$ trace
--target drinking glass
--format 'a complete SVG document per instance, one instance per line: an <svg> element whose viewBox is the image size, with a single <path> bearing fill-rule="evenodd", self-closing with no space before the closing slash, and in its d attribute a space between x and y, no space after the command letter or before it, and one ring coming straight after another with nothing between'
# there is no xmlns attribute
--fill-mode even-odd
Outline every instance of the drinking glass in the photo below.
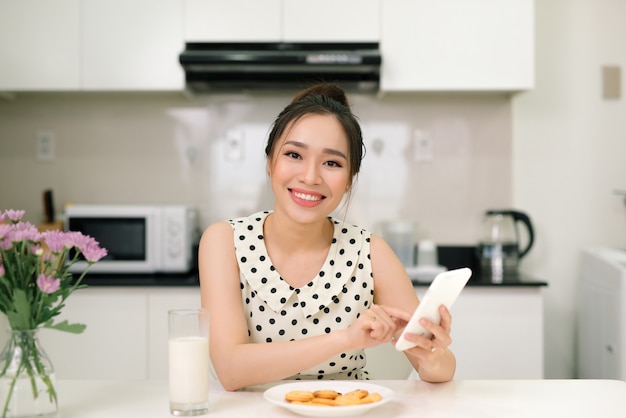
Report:
<svg viewBox="0 0 626 418"><path fill-rule="evenodd" d="M209 372L209 350L208 346L209 330L209 315L206 309L200 308L196 309L176 309L168 311L169 359L169 402L171 414L175 416L189 416L202 415L208 413Z"/></svg>

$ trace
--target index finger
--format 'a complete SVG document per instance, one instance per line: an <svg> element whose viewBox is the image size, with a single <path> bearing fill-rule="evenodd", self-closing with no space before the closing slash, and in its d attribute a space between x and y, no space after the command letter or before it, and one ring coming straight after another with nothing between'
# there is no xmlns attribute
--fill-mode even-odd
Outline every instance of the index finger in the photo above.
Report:
<svg viewBox="0 0 626 418"><path fill-rule="evenodd" d="M409 313L401 309L386 306L378 305L380 306L384 309L387 314L393 318L396 318L407 322L411 319L413 312Z"/></svg>

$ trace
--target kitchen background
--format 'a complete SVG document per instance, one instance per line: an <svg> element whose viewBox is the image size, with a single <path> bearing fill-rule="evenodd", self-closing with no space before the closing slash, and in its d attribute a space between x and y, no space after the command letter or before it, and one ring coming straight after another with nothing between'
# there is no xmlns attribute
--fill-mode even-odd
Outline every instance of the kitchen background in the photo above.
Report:
<svg viewBox="0 0 626 418"><path fill-rule="evenodd" d="M545 318L545 378L566 378L575 376L575 301L581 249L592 245L626 247L626 205L613 190L626 188L626 102L623 97L602 99L601 68L607 65L626 67L625 30L626 2L618 0L543 0L535 2L535 85L532 90L515 94L474 92L456 93L394 93L380 96L351 95L353 106L363 125L367 151L355 196L349 205L348 218L379 233L382 221L409 218L418 224L418 239L429 238L440 244L475 244L479 238L481 215L488 208L514 207L529 213L536 227L536 243L520 267L524 273L549 283L544 294ZM228 95L194 98L178 93L151 92L139 93L33 93L3 94L0 109L0 208L26 208L28 220L39 223L43 216L41 192L52 187L58 212L65 202L86 203L186 203L198 209L201 225L271 206L262 152L271 122L289 99L289 95ZM41 131L55 134L54 160L42 162L36 158L36 137ZM422 161L416 147L425 134L430 140L433 158Z"/></svg>
<svg viewBox="0 0 626 418"><path fill-rule="evenodd" d="M5 184L13 206L27 209L27 215L37 223L43 216L40 191L50 187L54 190L57 210L62 211L64 202L87 203L186 203L198 209L201 225L271 207L271 191L266 177L264 148L271 123L291 97L233 95L189 100L178 94L20 94L16 100L2 103L3 158L10 155L3 167L10 172L29 172L27 176L12 184ZM475 243L479 236L482 211L486 208L509 206L511 199L511 106L508 96L416 96L376 98L363 95L352 97L354 111L362 123L367 151L354 195L347 205L350 219L378 231L383 221L412 219L419 226L418 237L432 239L442 243ZM33 138L38 128L55 133L55 159L44 162L36 160ZM416 153L418 136L427 131L432 145L432 160L420 161Z"/></svg>

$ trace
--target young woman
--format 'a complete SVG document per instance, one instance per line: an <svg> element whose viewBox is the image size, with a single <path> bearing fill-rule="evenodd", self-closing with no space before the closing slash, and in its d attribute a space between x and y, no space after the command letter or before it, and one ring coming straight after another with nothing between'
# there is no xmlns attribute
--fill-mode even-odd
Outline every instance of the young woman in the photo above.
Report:
<svg viewBox="0 0 626 418"><path fill-rule="evenodd" d="M344 91L338 85L323 83L302 91L275 119L266 147L267 167L275 202L273 210L213 224L206 229L200 241L199 262L202 305L210 310L210 355L217 376L227 391L283 379L368 379L364 349L394 342L419 302L411 283L401 263L387 244L380 238L363 229L330 216L350 190L363 158L363 145L360 127L350 108ZM455 369L455 357L449 349L451 317L445 307L441 307L441 321L439 325L424 320L433 338L410 335L417 346L404 352L423 380L437 383L452 380Z"/></svg>

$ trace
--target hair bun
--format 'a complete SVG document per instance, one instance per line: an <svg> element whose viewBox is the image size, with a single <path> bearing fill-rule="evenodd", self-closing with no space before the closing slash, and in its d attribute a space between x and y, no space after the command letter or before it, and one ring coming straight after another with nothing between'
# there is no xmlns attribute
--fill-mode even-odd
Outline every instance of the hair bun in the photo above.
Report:
<svg viewBox="0 0 626 418"><path fill-rule="evenodd" d="M350 107L349 103L347 99L345 91L336 83L324 82L310 86L296 95L292 102L293 104L310 96L322 96L333 100L345 106Z"/></svg>

